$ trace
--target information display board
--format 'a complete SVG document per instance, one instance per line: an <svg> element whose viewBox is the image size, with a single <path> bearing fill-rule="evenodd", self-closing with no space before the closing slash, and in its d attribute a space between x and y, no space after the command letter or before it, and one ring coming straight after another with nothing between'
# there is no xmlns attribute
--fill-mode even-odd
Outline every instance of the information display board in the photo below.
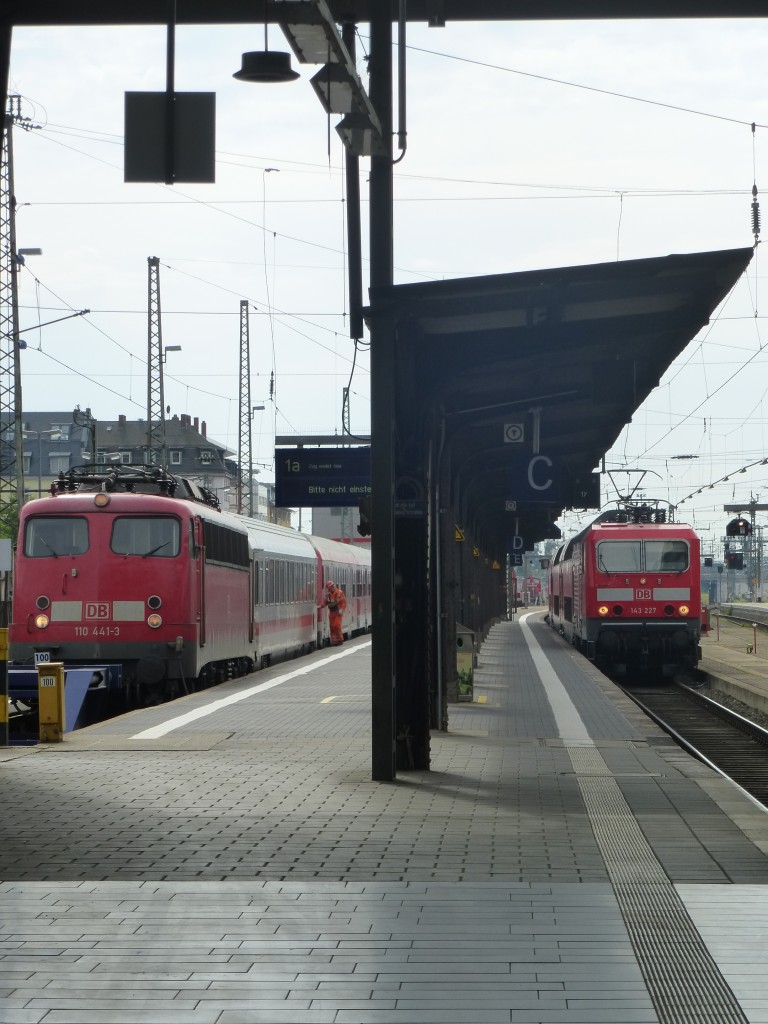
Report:
<svg viewBox="0 0 768 1024"><path fill-rule="evenodd" d="M370 446L362 447L327 448L275 448L275 478L276 506L281 507L335 507L356 506L362 498L371 496L371 479Z"/></svg>

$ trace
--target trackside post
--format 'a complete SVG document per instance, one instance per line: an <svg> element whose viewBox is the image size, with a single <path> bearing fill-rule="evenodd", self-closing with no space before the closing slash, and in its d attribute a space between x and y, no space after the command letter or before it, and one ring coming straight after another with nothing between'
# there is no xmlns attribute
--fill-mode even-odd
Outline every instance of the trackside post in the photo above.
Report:
<svg viewBox="0 0 768 1024"><path fill-rule="evenodd" d="M62 741L64 736L65 724L64 687L65 678L63 662L53 662L38 665L39 720L40 742L55 742Z"/></svg>

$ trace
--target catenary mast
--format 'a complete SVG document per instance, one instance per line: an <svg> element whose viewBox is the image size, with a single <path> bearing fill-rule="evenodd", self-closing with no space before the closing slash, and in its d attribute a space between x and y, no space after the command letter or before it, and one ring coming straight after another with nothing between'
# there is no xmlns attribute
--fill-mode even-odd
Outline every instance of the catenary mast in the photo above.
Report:
<svg viewBox="0 0 768 1024"><path fill-rule="evenodd" d="M238 457L239 476L237 494L237 502L238 512L242 514L253 515L252 421L250 374L249 325L248 301L240 300L240 351L239 374L239 434Z"/></svg>
<svg viewBox="0 0 768 1024"><path fill-rule="evenodd" d="M4 512L9 505L22 506L24 497L21 370L19 356L20 346L18 316L18 260L15 229L15 212L16 202L14 188L12 132L14 122L20 118L20 96L9 96L3 126L0 192L0 512Z"/></svg>
<svg viewBox="0 0 768 1024"><path fill-rule="evenodd" d="M147 464L165 467L167 462L166 453L164 393L163 384L163 364L159 273L160 269L159 257L149 257L148 262L148 347L147 370L148 375L147 406Z"/></svg>

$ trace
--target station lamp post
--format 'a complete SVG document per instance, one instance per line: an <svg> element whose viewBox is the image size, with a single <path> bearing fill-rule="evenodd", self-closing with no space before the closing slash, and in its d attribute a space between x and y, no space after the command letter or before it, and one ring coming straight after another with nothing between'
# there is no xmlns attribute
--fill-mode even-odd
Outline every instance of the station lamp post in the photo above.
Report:
<svg viewBox="0 0 768 1024"><path fill-rule="evenodd" d="M253 479L254 475L259 475L260 471L258 468L254 468L252 460L252 449L251 438L249 438L248 449L249 462L248 467L248 478L247 482L248 490L248 516L254 516L253 505L254 490ZM258 404L251 407L251 420L253 420L257 411L264 411L265 407L263 404ZM258 484L257 486L257 506L258 504ZM242 465L240 468L242 477Z"/></svg>
<svg viewBox="0 0 768 1024"><path fill-rule="evenodd" d="M163 350L162 362L165 363L167 354L169 352L182 351L182 345L170 345L164 347Z"/></svg>

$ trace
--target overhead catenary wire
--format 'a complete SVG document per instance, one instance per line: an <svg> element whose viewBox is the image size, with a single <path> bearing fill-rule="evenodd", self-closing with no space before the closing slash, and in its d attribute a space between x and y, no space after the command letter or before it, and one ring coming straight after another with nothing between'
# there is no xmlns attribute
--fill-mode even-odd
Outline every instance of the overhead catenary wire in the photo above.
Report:
<svg viewBox="0 0 768 1024"><path fill-rule="evenodd" d="M561 82L560 84L572 85L576 83L571 83ZM266 275L266 258L264 262L265 270ZM608 90L596 90L595 91L605 92ZM637 97L629 97L632 99L637 100ZM515 69L509 69L514 73L515 73ZM266 222L266 217L263 217L264 221ZM539 77L547 77L545 76L536 76ZM736 120L734 119L725 119L728 120ZM699 114L702 112L694 112ZM618 245L618 237L617 239L617 247ZM432 201L431 196L429 201ZM556 82L559 80L552 80ZM615 193L613 193L614 197L615 199ZM403 201L409 201L408 199ZM703 351L701 350L703 357ZM624 95L622 94L616 94L619 95ZM683 107L679 109L684 109Z"/></svg>

